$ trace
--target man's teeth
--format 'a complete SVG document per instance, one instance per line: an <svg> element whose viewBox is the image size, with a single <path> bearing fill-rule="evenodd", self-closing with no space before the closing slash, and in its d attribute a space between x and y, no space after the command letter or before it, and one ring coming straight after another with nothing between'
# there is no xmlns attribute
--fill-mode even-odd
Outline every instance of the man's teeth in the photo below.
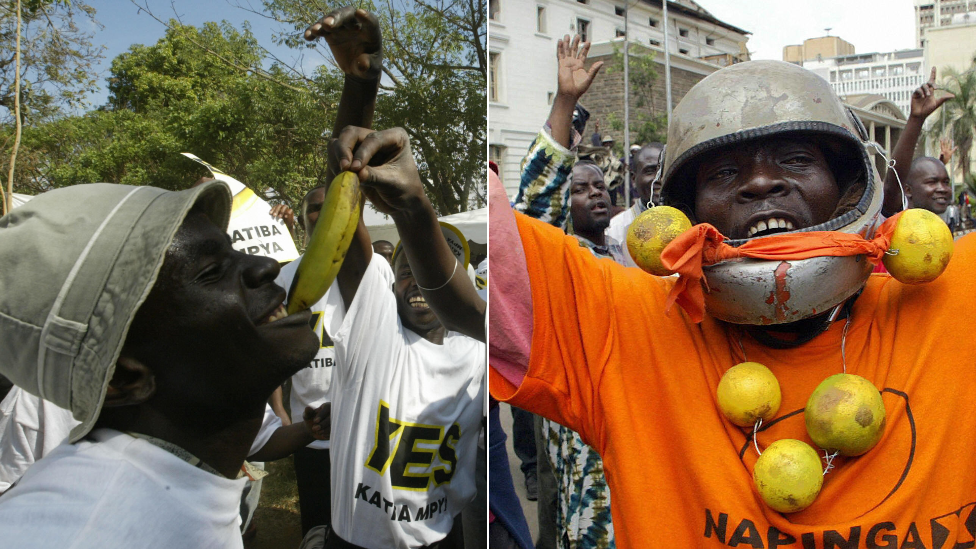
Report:
<svg viewBox="0 0 976 549"><path fill-rule="evenodd" d="M767 220L758 222L748 230L748 237L751 237L760 232L772 229L779 229L794 230L794 225L788 220L777 218Z"/></svg>
<svg viewBox="0 0 976 549"><path fill-rule="evenodd" d="M413 307L426 309L430 307L422 296L415 296L408 299L408 303Z"/></svg>
<svg viewBox="0 0 976 549"><path fill-rule="evenodd" d="M287 311L283 304L279 306L262 324L271 323L284 318L288 316Z"/></svg>

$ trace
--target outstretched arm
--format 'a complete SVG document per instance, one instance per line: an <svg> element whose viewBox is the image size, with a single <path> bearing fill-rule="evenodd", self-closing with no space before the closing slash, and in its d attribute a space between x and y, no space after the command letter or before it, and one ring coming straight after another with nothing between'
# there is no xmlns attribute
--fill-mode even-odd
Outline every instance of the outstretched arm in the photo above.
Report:
<svg viewBox="0 0 976 549"><path fill-rule="evenodd" d="M255 452L247 457L252 461L273 461L287 457L315 440L329 440L331 433L331 403L325 403L315 409L307 406L303 416L303 421L277 428L265 444Z"/></svg>
<svg viewBox="0 0 976 549"><path fill-rule="evenodd" d="M343 128L350 125L371 128L382 69L382 36L378 20L373 14L353 6L346 6L327 15L306 30L304 36L309 42L323 36L327 42L338 66L345 74L344 84L331 137L336 139ZM328 175L330 181L339 171L334 158L330 154Z"/></svg>
<svg viewBox="0 0 976 549"><path fill-rule="evenodd" d="M343 128L351 125L367 128L371 128L382 68L382 37L378 20L373 14L353 6L347 6L329 14L305 30L305 39L310 41L320 37L325 38L340 69L345 73L344 86L331 136L336 139ZM371 259L372 249L369 235L361 215L355 235L337 278L340 292L346 307L350 306L362 277ZM329 182L341 171L334 154L329 154L327 178Z"/></svg>
<svg viewBox="0 0 976 549"><path fill-rule="evenodd" d="M892 158L895 162L894 170L889 169L886 175L884 185L884 198L882 210L882 214L889 217L902 210L903 206L902 200L903 194L898 182L899 178L903 186L907 184L907 180L912 162L915 148L925 120L946 101L954 97L950 92L938 98L935 97L936 68L932 67L930 80L914 91L911 98L910 114L905 126L892 152Z"/></svg>
<svg viewBox="0 0 976 549"><path fill-rule="evenodd" d="M587 71L584 67L590 43L584 42L581 49L579 35L571 40L568 35L557 42L557 93L546 126L550 130L543 129L532 144L521 164L520 185L513 207L517 211L564 229L568 218L570 174L575 162L575 143L580 136L574 135L572 123L575 107L580 98L587 91L603 64L596 62Z"/></svg>
<svg viewBox="0 0 976 549"><path fill-rule="evenodd" d="M407 134L401 127L375 133L363 128L349 127L343 130L335 144L335 153L342 169L358 173L364 193L375 208L393 218L414 277L427 302L445 327L485 342L485 302L481 299L444 239L434 210L424 191L411 151Z"/></svg>

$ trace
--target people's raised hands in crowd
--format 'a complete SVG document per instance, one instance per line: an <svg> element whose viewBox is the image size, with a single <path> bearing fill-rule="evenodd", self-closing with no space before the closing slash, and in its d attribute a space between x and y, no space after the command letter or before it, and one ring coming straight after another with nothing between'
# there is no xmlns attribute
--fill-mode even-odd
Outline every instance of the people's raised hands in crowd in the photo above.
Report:
<svg viewBox="0 0 976 549"><path fill-rule="evenodd" d="M604 62L593 63L588 70L584 67L590 46L589 42L582 43L579 34L571 38L567 35L557 43L557 91L548 121L553 140L568 149L571 145L573 112L579 99L589 88Z"/></svg>
<svg viewBox="0 0 976 549"><path fill-rule="evenodd" d="M557 43L558 70L557 75L557 95L563 95L571 97L574 103L586 92L604 63L600 61L592 64L588 70L584 67L590 47L590 42L581 42L581 36L575 35L571 40L568 34Z"/></svg>
<svg viewBox="0 0 976 549"><path fill-rule="evenodd" d="M374 80L379 78L382 68L382 42L380 26L376 17L365 10L350 6L346 6L327 15L306 29L304 36L306 40L311 41L319 37L325 38L340 69L347 75L362 79Z"/></svg>
<svg viewBox="0 0 976 549"><path fill-rule="evenodd" d="M939 160L948 166L951 159L954 154L958 149L958 147L954 146L953 140L949 137L942 137L940 140L940 151Z"/></svg>
<svg viewBox="0 0 976 549"><path fill-rule="evenodd" d="M286 225L293 238L295 238L295 218L293 210L285 204L279 204L273 206L270 212L271 218L282 220Z"/></svg>
<svg viewBox="0 0 976 549"><path fill-rule="evenodd" d="M329 440L331 436L331 402L327 402L314 409L307 405L303 413L303 420L306 426L314 438L318 440Z"/></svg>
<svg viewBox="0 0 976 549"><path fill-rule="evenodd" d="M332 152L338 160L340 169L356 172L360 179L362 191L378 211L390 215L407 210L419 200L426 197L410 147L408 135L401 127L378 131L349 126L344 129L332 145Z"/></svg>
<svg viewBox="0 0 976 549"><path fill-rule="evenodd" d="M910 116L925 119L948 100L955 97L952 93L946 92L940 97L936 97L936 93L937 89L935 85L937 71L936 67L932 67L930 79L920 87L913 91L910 104Z"/></svg>

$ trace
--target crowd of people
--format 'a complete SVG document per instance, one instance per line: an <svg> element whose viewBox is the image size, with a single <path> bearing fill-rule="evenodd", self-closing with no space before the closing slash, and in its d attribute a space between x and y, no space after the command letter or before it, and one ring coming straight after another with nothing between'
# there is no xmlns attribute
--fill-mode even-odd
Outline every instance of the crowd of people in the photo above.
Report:
<svg viewBox="0 0 976 549"><path fill-rule="evenodd" d="M305 39L325 38L346 78L332 133L327 181L343 170L357 174L365 201L394 220L401 242L372 241L361 216L335 283L308 311L286 312L304 256L283 265L271 258L234 251L228 232L234 196L219 176L176 191L107 184L81 185L44 193L0 220L0 373L11 382L0 405L0 541L13 547L245 547L265 462L293 456L305 549L716 547L940 547L973 544L976 476L965 463L976 449L968 387L976 378L971 351L945 353L945 340L964 337L975 237L961 235L947 270L934 282L913 287L896 281L870 260L830 249L783 259L737 258L701 268L702 281L653 276L636 268L625 238L631 223L655 205L678 207L696 224L708 224L731 248L773 235L842 233L869 240L882 222L911 207L932 211L959 234L974 227L967 193L954 197L947 169L955 147L943 140L940 157L913 157L925 120L953 96L935 89L936 73L912 95L911 110L881 178L864 126L819 77L792 64L755 60L721 69L695 85L676 106L666 142L637 145L621 161L597 124L584 145L588 113L580 103L603 66L587 62L589 44L568 36L557 41L557 88L549 114L523 160L517 194L507 197L493 164L488 172L493 268L490 295L486 260L471 281L445 238L420 179L405 129L371 130L382 67L382 36L375 16L347 6L309 26ZM884 401L886 432L874 450L859 457L829 457L819 498L801 511L785 515L765 505L752 480L760 453L782 438L809 440L802 413L812 389L837 372L859 374L877 387ZM727 369L746 360L763 363L783 387L781 411L770 421L742 428L726 420L717 406L716 385ZM276 205L269 214L308 237L328 219L326 182L307 191L296 209ZM531 533L509 469L500 403L512 405L512 438L529 499L538 501L538 533ZM634 202L618 205L622 185L633 185Z"/></svg>
<svg viewBox="0 0 976 549"><path fill-rule="evenodd" d="M310 309L288 314L286 307L304 256L284 265L268 257L234 250L228 228L232 215L232 192L219 173L177 192L110 184L81 185L45 192L0 220L0 374L11 383L0 408L0 545L12 547L227 547L244 547L264 472L254 463L294 456L304 548L475 548L486 546L486 303L445 239L422 184L404 129L370 130L382 66L382 36L375 15L347 6L310 25L305 39L325 38L346 77L330 145L329 173L323 184L308 191L295 212L279 204L268 214L313 235L317 225L333 223L324 207L329 180L342 170L358 174L364 199L394 220L401 244L372 240L361 216L335 283ZM281 385L288 381L291 394L282 400Z"/></svg>
<svg viewBox="0 0 976 549"><path fill-rule="evenodd" d="M684 279L654 276L635 269L626 244L627 227L646 209L661 204L679 208L695 223L710 223L730 247L779 233L834 231L869 240L883 220L911 207L929 210L957 229L971 226L966 193L954 199L946 168L954 151L951 142L943 141L941 158L913 157L924 121L953 95L935 89L936 73L912 95L911 111L881 179L869 150L873 145L862 124L820 77L786 62L752 61L722 69L695 85L675 107L666 145L650 142L631 151L629 169L638 200L613 216L604 172L583 153L579 102L600 70L600 63L585 64L589 46L567 36L557 44L558 88L548 120L525 155L515 200L507 196L495 172L489 174L493 260L489 373L493 410L503 401L513 405L513 435L530 499L538 499L538 536L532 540L510 476L491 463L506 485L492 483L490 506L498 519L489 527L493 547L824 547L940 547L972 541L972 467L950 473L944 467L973 448L951 433L974 427L966 415L971 356L947 357L938 342L966 330L953 319L965 315L972 237L960 237L948 269L935 282L912 287L872 271L870 262L834 251L776 260L735 258L704 269L702 306L670 307ZM803 511L785 515L767 507L751 481L759 454L779 438L809 440L801 413L813 387L840 371L864 376L882 392L888 429L876 448L864 456L830 461L819 498ZM745 360L765 364L780 381L783 403L773 420L744 428L725 420L716 401L716 386L724 371Z"/></svg>

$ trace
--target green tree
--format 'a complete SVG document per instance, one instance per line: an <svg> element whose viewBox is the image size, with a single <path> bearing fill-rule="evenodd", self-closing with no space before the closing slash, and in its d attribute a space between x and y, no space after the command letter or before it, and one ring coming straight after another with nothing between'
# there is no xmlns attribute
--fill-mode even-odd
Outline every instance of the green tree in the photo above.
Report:
<svg viewBox="0 0 976 549"><path fill-rule="evenodd" d="M486 5L484 0L405 0L396 4L362 2L361 7L376 13L381 22L384 36L384 75L374 125L378 128L401 126L408 132L421 174L427 182L426 189L436 210L442 215L465 211L473 204L483 204L485 197L484 168L486 161L486 129L485 125L487 73L486 38ZM326 44L306 43L301 36L307 26L342 4L309 0L264 0L265 9L286 28L278 36L279 42L295 48L306 48L330 59ZM330 70L321 67L319 75Z"/></svg>
<svg viewBox="0 0 976 549"><path fill-rule="evenodd" d="M960 73L951 69L946 69L943 87L956 96L944 104L942 108L945 121L945 128L958 148L958 152L955 156L967 183L973 179L970 158L976 125L976 59L974 65L964 72ZM932 129L941 135L942 124L934 124ZM976 192L976 188L971 189Z"/></svg>
<svg viewBox="0 0 976 549"><path fill-rule="evenodd" d="M220 58L260 64L263 55L247 28L240 32L225 24L207 23L201 29L173 24L162 40L151 46L134 46L113 60L109 86L111 94L107 107L79 116L65 117L25 130L23 164L18 160L18 178L26 192L39 192L52 188L97 181L152 185L170 189L185 189L206 171L178 154L192 152L259 191L268 189L295 205L304 191L321 181L325 174L326 142L320 133L331 124L340 84L328 75L320 76L312 92L301 87L304 83L275 64L261 77L223 62Z"/></svg>
<svg viewBox="0 0 976 549"><path fill-rule="evenodd" d="M21 89L22 115L26 126L84 105L85 96L96 88L95 64L102 58L103 46L92 45L93 32L88 29L99 25L95 19L95 10L80 0L22 0ZM16 30L16 0L0 0L0 103L3 125L12 124L14 97Z"/></svg>
<svg viewBox="0 0 976 549"><path fill-rule="evenodd" d="M653 92L653 85L658 77L657 73L656 52L632 43L629 50L628 74L630 83L630 94L631 98L629 124L631 145L655 142L665 143L667 130L667 116L664 110L665 106L656 104ZM613 53L606 70L608 74L624 73L624 58L622 49L615 44ZM622 113L612 113L607 117L614 132L623 132L624 124ZM623 158L623 139L617 139L614 153Z"/></svg>

